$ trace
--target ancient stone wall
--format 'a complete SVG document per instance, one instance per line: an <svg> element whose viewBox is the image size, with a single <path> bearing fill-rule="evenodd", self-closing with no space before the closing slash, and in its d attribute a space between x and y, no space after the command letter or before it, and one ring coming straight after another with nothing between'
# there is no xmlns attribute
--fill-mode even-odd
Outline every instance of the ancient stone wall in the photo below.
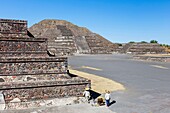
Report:
<svg viewBox="0 0 170 113"><path fill-rule="evenodd" d="M21 20L14 20L4 19L0 19L0 37L28 37L26 36L27 34L27 21Z"/></svg>
<svg viewBox="0 0 170 113"><path fill-rule="evenodd" d="M94 36L85 36L87 42L90 49L91 49L90 53L91 51L91 54L105 54L110 52L106 50L108 49L104 46L103 45L102 41L97 38Z"/></svg>
<svg viewBox="0 0 170 113"><path fill-rule="evenodd" d="M72 31L65 26L61 25L57 25L57 29L58 29L61 31L62 35L60 36L73 36L73 35Z"/></svg>
<svg viewBox="0 0 170 113"><path fill-rule="evenodd" d="M56 55L66 55L75 53L77 51L76 48L74 41L74 37L72 36L59 36L57 37L56 37L54 41L49 41L48 44L48 49L50 50L52 48L56 49Z"/></svg>
<svg viewBox="0 0 170 113"><path fill-rule="evenodd" d="M137 55L132 57L135 59L140 60L152 61L161 62L170 62L170 56L149 56L145 55L147 56Z"/></svg>
<svg viewBox="0 0 170 113"><path fill-rule="evenodd" d="M76 47L74 37L72 31L65 26L61 25L57 25L56 28L57 29L51 29L46 31L44 35L43 33L43 36L47 36L49 37L48 40L48 50L58 56L67 55L71 54L76 53L77 49L76 51Z"/></svg>
<svg viewBox="0 0 170 113"><path fill-rule="evenodd" d="M47 39L43 38L38 38L30 37L25 30L26 25L27 21L11 20L0 20L0 30L1 28L0 37L0 91L4 96L7 103L16 98L20 99L22 103L22 101L27 101L35 99L52 98L57 97L61 97L76 96L81 95L87 84L90 84L90 81L86 79L77 76L75 77L70 76L68 72L68 63L66 57L52 57L48 56L47 47ZM69 31L65 32L66 35ZM63 27L59 28L63 30ZM69 42L67 38L67 42Z"/></svg>
<svg viewBox="0 0 170 113"><path fill-rule="evenodd" d="M153 54L164 53L165 51L166 50L159 45L160 44L145 43L129 43L131 44L127 44L122 48L121 52L124 53L140 54L152 53Z"/></svg>
<svg viewBox="0 0 170 113"><path fill-rule="evenodd" d="M22 75L41 74L45 74L52 73L50 74L59 73L67 73L67 59L65 58L57 58L53 59L41 58L22 58L18 59L12 59L0 60L0 74L1 76L6 75L10 76L11 75Z"/></svg>
<svg viewBox="0 0 170 113"><path fill-rule="evenodd" d="M81 53L88 54L86 53L91 53L90 47L89 46L86 40L85 36L79 36L75 37L76 46L77 48L77 52L83 54Z"/></svg>
<svg viewBox="0 0 170 113"><path fill-rule="evenodd" d="M126 43L128 44L123 45L122 50L121 48L120 53L127 53L129 49L132 45L131 43Z"/></svg>
<svg viewBox="0 0 170 113"><path fill-rule="evenodd" d="M82 93L87 84L90 82L82 78L78 78L77 80L75 79L69 79L54 81L48 82L50 81L45 81L22 83L20 82L16 84L14 83L8 84L4 84L4 86L0 87L0 90L4 90L3 91L5 98L6 101L9 102L15 98L19 98L22 102L23 101L34 99L34 100L48 98L54 98L74 96L78 96L82 95ZM27 83L27 85L25 84Z"/></svg>
<svg viewBox="0 0 170 113"><path fill-rule="evenodd" d="M147 44L143 43L145 44L140 43L142 44L138 43L134 43L136 44L132 44L132 46L129 50L129 52L131 52L136 53L134 52L138 53L142 53L140 54L145 53L160 53L164 52L164 49L158 44L151 44L145 43Z"/></svg>
<svg viewBox="0 0 170 113"><path fill-rule="evenodd" d="M39 39L29 38L10 38L12 37L2 38L1 36L0 41L0 57L31 57L33 54L34 58L35 56L39 56L39 57L43 56L43 57L47 55L46 52L47 54L47 39L37 38ZM39 55L40 54L42 55Z"/></svg>

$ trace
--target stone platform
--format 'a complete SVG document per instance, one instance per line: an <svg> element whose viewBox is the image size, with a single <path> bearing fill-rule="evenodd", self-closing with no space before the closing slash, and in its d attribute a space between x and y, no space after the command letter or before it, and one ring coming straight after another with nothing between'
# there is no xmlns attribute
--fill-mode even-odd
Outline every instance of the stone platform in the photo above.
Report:
<svg viewBox="0 0 170 113"><path fill-rule="evenodd" d="M133 58L137 60L141 60L150 61L163 62L168 62L169 64L170 60L170 55L149 55L145 54L147 55L134 55Z"/></svg>
<svg viewBox="0 0 170 113"><path fill-rule="evenodd" d="M51 57L48 55L47 44L47 38L35 38L27 29L27 21L21 20L10 20L0 19L0 90L4 97L5 102L8 103L17 98L22 102L41 99L48 98L64 97L75 96L80 96L87 85L89 86L90 82L89 80L76 76L71 76L68 72L68 66L67 57Z"/></svg>
<svg viewBox="0 0 170 113"><path fill-rule="evenodd" d="M39 81L20 82L4 83L0 83L0 90L3 91L4 96L6 103L10 102L11 101L15 98L19 98L21 101L22 102L26 102L26 101L42 99L55 98L67 97L74 96L81 96L83 91L87 84L89 84L89 81L79 77L74 77L76 78L68 79L53 80Z"/></svg>
<svg viewBox="0 0 170 113"><path fill-rule="evenodd" d="M128 43L124 45L120 52L123 53L128 53L137 55L138 54L161 54L165 53L165 49L164 48L159 45L161 44L153 43Z"/></svg>

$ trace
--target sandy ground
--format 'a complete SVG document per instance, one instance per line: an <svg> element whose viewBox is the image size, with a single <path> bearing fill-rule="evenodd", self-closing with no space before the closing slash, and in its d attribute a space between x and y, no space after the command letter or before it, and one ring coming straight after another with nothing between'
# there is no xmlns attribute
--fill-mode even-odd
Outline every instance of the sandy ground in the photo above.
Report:
<svg viewBox="0 0 170 113"><path fill-rule="evenodd" d="M91 83L92 90L93 90L99 93L105 93L105 89L106 90L112 91L125 90L125 87L121 84L115 81L111 80L107 78L101 77L96 75L83 72L71 69L69 69L70 71L70 73L86 78L90 80L91 80L92 85Z"/></svg>

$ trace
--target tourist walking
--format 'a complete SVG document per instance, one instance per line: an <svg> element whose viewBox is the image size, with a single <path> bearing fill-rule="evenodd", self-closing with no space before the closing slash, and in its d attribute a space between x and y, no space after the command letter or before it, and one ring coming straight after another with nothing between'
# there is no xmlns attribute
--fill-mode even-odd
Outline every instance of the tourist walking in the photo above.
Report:
<svg viewBox="0 0 170 113"><path fill-rule="evenodd" d="M110 91L106 91L105 97L106 105L108 108L110 104L110 98L111 100L110 95Z"/></svg>

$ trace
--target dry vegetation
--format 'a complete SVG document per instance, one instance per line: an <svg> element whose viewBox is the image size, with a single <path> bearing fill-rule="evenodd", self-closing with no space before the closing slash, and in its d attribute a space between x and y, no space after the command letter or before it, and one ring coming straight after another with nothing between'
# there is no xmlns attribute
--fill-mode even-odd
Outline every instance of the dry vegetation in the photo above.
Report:
<svg viewBox="0 0 170 113"><path fill-rule="evenodd" d="M107 78L102 77L95 75L83 72L82 72L75 70L69 69L70 71L70 73L72 73L76 75L79 75L80 76L88 79L92 81L91 82L92 90L93 90L99 93L105 93L105 90L114 91L121 90L125 90L125 87L121 84L115 81L111 80Z"/></svg>

